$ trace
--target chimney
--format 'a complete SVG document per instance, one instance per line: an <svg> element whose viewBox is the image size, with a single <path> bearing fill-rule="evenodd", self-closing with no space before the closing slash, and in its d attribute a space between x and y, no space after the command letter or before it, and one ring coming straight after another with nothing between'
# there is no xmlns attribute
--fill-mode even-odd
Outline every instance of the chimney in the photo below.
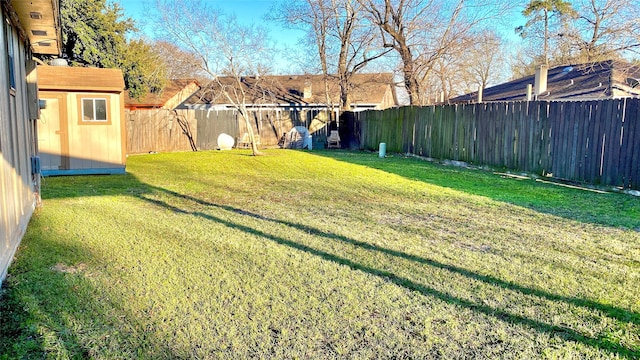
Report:
<svg viewBox="0 0 640 360"><path fill-rule="evenodd" d="M477 96L477 103L482 103L483 101L483 90L482 86L479 86Z"/></svg>
<svg viewBox="0 0 640 360"><path fill-rule="evenodd" d="M310 79L308 77L306 80L305 78L303 93L303 98L308 99L312 97L312 83Z"/></svg>
<svg viewBox="0 0 640 360"><path fill-rule="evenodd" d="M534 95L537 96L547 91L547 81L548 69L546 65L540 65L536 70L535 74L534 89Z"/></svg>

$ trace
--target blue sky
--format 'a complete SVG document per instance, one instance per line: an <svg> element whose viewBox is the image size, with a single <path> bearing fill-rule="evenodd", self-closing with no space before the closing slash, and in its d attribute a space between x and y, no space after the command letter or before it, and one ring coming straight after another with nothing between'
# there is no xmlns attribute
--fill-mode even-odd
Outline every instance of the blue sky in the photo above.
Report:
<svg viewBox="0 0 640 360"><path fill-rule="evenodd" d="M225 12L235 14L238 18L248 22L260 23L269 27L275 40L279 42L282 42L293 45L301 34L297 32L294 37L290 36L291 31L283 29L278 25L265 21L264 17L273 5L279 1L276 0L207 0ZM130 17L137 21L139 27L144 30L145 15L144 8L153 5L153 0L115 0L124 8L126 16ZM519 12L523 5L516 8L517 9L512 18L513 23L513 28L518 25L523 25L524 20ZM513 37L513 31L508 31L508 37ZM514 3L522 3L523 0L514 0Z"/></svg>
<svg viewBox="0 0 640 360"><path fill-rule="evenodd" d="M266 14L274 2L273 0L209 0L208 2L213 4L222 10L229 13L234 13L240 18L250 21L254 21L258 22L262 21L262 17ZM144 16L144 10L145 6L153 6L153 0L119 0L118 2L124 9L126 15L136 20L142 20Z"/></svg>
<svg viewBox="0 0 640 360"><path fill-rule="evenodd" d="M277 47L295 47L298 42L298 39L302 36L302 32L283 28L279 25L272 22L265 21L264 17L269 11L273 4L277 3L277 1L271 0L208 0L208 2L223 11L230 14L234 14L242 21L249 23L256 23L267 27L270 31L271 39L275 41ZM130 17L135 20L138 28L142 31L146 33L148 37L153 38L153 34L149 25L146 20L146 9L153 9L154 0L116 0L124 10L125 16ZM290 66L285 59L278 59L279 67L281 68ZM289 69L275 69L287 72Z"/></svg>
<svg viewBox="0 0 640 360"><path fill-rule="evenodd" d="M209 0L208 2L214 5L223 11L230 14L234 14L243 21L257 23L268 27L274 40L282 44L294 45L301 34L300 32L283 29L277 24L265 21L264 18L271 8L278 1L270 0ZM153 8L153 0L119 0L118 2L124 10L126 16L133 18L136 22L139 28L144 31L148 28L145 23L145 9L149 7Z"/></svg>
<svg viewBox="0 0 640 360"><path fill-rule="evenodd" d="M205 0L223 11L230 14L235 14L241 21L257 23L267 27L270 32L271 39L274 40L279 48L287 47L291 48L296 47L299 39L302 35L301 31L290 30L282 28L279 24L267 21L264 18L274 4L278 3L280 0ZM124 10L125 16L133 18L136 22L139 29L146 33L148 37L153 38L153 34L149 25L146 20L146 9L154 7L154 0L111 0L119 3ZM518 42L513 30L517 25L521 25L525 22L520 13L521 3L525 0L512 0L514 7L514 13L504 19L503 23L501 22L495 24L506 37L512 41ZM288 68L296 66L285 59L274 59L276 64L275 72L303 72L309 69L302 69Z"/></svg>

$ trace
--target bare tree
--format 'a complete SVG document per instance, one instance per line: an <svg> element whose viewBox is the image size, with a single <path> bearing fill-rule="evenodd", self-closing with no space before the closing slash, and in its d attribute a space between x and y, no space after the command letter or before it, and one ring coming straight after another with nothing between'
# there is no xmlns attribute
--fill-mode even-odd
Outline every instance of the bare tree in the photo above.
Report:
<svg viewBox="0 0 640 360"><path fill-rule="evenodd" d="M631 56L640 54L640 3L636 0L581 0L573 2L578 16L563 36L570 44L575 53L575 58L583 62L593 62L620 57L626 54Z"/></svg>
<svg viewBox="0 0 640 360"><path fill-rule="evenodd" d="M204 0L156 0L156 9L154 21L157 35L196 56L201 70L213 80L212 89L217 90L215 96L223 98L237 110L244 120L250 140L253 155L263 154L258 150L247 106L249 99L254 103L256 92L249 93L250 89L259 89L261 80L269 69L268 63L273 56L269 47L270 43L266 29L253 25L240 24L234 16L226 14L210 5L211 3ZM253 78L252 86L247 86L247 77Z"/></svg>
<svg viewBox="0 0 640 360"><path fill-rule="evenodd" d="M165 64L168 79L178 79L195 78L202 82L208 75L202 71L202 67L197 56L180 48L176 45L166 41L160 40L154 42L153 46L155 51L159 56L159 60Z"/></svg>
<svg viewBox="0 0 640 360"><path fill-rule="evenodd" d="M286 26L292 26L305 30L309 38L314 40L320 66L325 79L325 91L327 104L331 106L328 83L331 77L335 77L340 87L340 106L342 110L349 110L351 106L350 94L353 87L352 75L360 72L372 61L384 56L389 51L374 48L376 33L373 28L366 23L362 13L362 6L357 0L295 0L280 3L272 12L271 18L277 20Z"/></svg>
<svg viewBox="0 0 640 360"><path fill-rule="evenodd" d="M553 6L547 10L561 16L549 16L549 27L545 37L548 41L548 65L559 65L573 63L587 63L596 64L603 60L631 59L640 55L640 3L636 0L575 0L571 2L570 9L566 7L569 2L554 0L533 0L525 11L533 6L540 11L542 6L554 3L563 4L557 12ZM527 69L523 72L527 74L532 73L535 63L546 61L537 50L541 46L540 42L533 41L521 54L521 64L520 69ZM533 35L544 33L540 27L543 23L544 15L530 11L531 18L527 23L531 28L523 27L519 28L528 40L541 39Z"/></svg>
<svg viewBox="0 0 640 360"><path fill-rule="evenodd" d="M505 60L501 37L495 31L486 29L479 32L469 44L467 48L461 55L461 60L462 64L460 67L461 71L464 75L464 81L467 85L467 90L473 90L484 89L493 81L500 80L500 76L505 72Z"/></svg>
<svg viewBox="0 0 640 360"><path fill-rule="evenodd" d="M326 105L331 113L333 105L330 95L329 88L329 77L330 73L328 59L329 25L328 20L330 16L330 8L328 0L298 0L296 1L284 1L280 3L272 9L269 18L278 22L290 28L297 28L306 32L308 38L300 40L311 46L316 48L321 71L324 76L324 92Z"/></svg>
<svg viewBox="0 0 640 360"><path fill-rule="evenodd" d="M501 15L508 4L478 1L473 2L437 0L358 0L364 7L372 23L379 27L384 47L395 50L400 59L405 86L412 106L425 103L424 88L436 65L442 58L461 51L465 42L474 30L487 20Z"/></svg>

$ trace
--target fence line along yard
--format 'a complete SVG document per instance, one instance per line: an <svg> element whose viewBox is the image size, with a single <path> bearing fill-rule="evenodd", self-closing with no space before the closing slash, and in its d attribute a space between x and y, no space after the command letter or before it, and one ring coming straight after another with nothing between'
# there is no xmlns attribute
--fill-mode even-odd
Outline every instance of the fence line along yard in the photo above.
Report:
<svg viewBox="0 0 640 360"><path fill-rule="evenodd" d="M361 148L376 150L380 142L386 142L388 151L414 154L439 159L457 160L479 165L487 165L551 176L556 178L587 183L622 187L626 189L640 189L640 99L615 99L607 100L573 102L509 102L397 108L380 111L368 111L354 114L360 127Z"/></svg>
<svg viewBox="0 0 640 360"><path fill-rule="evenodd" d="M247 131L245 122L235 110L199 109L168 110L163 109L153 109L149 110L129 110L125 111L127 134L127 154L135 154L153 152L164 152L218 149L217 139L220 134L225 133L232 136L237 140ZM261 146L275 146L283 134L289 132L294 126L305 126L313 136L314 144L323 144L326 140L329 115L325 110L272 110L250 110L250 120L254 133L260 135Z"/></svg>
<svg viewBox="0 0 640 360"><path fill-rule="evenodd" d="M135 154L164 151L165 152L192 150L192 146L190 139L194 139L196 127L195 118L193 112L183 110L171 111L164 109L152 109L150 110L143 110L125 111L126 126L127 132L127 154ZM185 129L191 136L187 136Z"/></svg>

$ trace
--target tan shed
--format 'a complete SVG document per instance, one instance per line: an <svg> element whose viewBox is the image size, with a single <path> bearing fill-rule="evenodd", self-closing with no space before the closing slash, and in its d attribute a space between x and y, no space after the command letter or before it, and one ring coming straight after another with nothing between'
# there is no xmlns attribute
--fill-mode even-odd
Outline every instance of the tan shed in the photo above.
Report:
<svg viewBox="0 0 640 360"><path fill-rule="evenodd" d="M124 82L121 70L115 69L56 66L39 66L37 70L39 99L46 101L46 107L42 110L38 125L38 147L43 175L117 174L125 172L126 151L124 117Z"/></svg>

